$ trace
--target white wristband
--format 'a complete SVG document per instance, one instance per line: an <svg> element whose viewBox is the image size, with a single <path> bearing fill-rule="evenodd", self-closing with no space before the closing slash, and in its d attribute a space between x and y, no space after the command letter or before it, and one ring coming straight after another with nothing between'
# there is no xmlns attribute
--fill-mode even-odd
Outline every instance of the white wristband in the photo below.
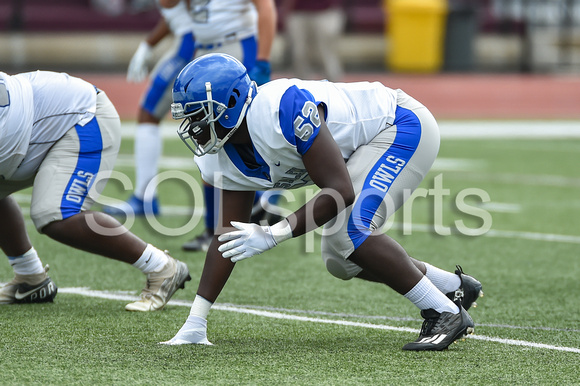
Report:
<svg viewBox="0 0 580 386"><path fill-rule="evenodd" d="M279 222L271 226L270 229L272 236L277 245L278 244L288 239L292 238L292 230L290 224L287 219L284 219Z"/></svg>

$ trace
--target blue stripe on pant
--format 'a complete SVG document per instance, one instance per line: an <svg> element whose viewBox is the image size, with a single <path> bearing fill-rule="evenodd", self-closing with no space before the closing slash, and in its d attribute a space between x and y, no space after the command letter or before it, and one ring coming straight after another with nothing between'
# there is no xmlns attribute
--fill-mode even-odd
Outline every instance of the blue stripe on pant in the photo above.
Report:
<svg viewBox="0 0 580 386"><path fill-rule="evenodd" d="M69 181L62 197L60 208L63 220L80 212L83 204L94 181L94 178L98 172L100 167L102 155L103 145L100 128L96 118L94 118L84 126L75 125L75 127L79 140L79 153L76 167Z"/></svg>
<svg viewBox="0 0 580 386"><path fill-rule="evenodd" d="M410 110L397 106L394 124L397 129L396 135L392 145L375 164L367 175L361 192L354 205L348 220L348 235L353 244L355 249L363 243L371 233L371 221L382 203L390 188L414 154L419 144L421 137L421 124L419 118Z"/></svg>
<svg viewBox="0 0 580 386"><path fill-rule="evenodd" d="M257 41L255 36L251 36L241 41L242 48L243 52L243 64L246 68L248 72L255 66L257 55L257 47L258 49Z"/></svg>

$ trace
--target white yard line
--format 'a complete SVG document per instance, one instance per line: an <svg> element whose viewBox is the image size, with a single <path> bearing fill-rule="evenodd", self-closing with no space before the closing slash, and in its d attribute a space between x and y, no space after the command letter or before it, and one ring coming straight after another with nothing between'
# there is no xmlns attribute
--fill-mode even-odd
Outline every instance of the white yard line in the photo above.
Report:
<svg viewBox="0 0 580 386"><path fill-rule="evenodd" d="M432 169L432 171L466 171L483 170L487 163L483 160L479 160L455 158L445 158L441 157L436 159ZM187 171L197 172L197 167L192 157L173 157L165 155L160 158L159 167L165 169L177 169ZM115 166L120 167L133 168L135 165L134 156L129 154L119 154L117 158Z"/></svg>
<svg viewBox="0 0 580 386"><path fill-rule="evenodd" d="M403 321L423 321L423 319L418 318L377 315L366 315L343 313L306 310L289 309L276 307L262 306L244 305L222 304L243 308L249 308L259 310L264 310L280 312L326 316L330 316L336 318L352 318L378 320ZM531 330L546 331L576 332L580 332L578 329L557 328L540 326L518 326L503 324L490 324L478 323L477 326L482 327Z"/></svg>
<svg viewBox="0 0 580 386"><path fill-rule="evenodd" d="M526 139L539 139L580 138L580 122L576 120L562 121L543 120L525 121L516 120L512 121L477 121L467 120L465 121L439 121L440 131L442 139L515 139L519 138Z"/></svg>
<svg viewBox="0 0 580 386"><path fill-rule="evenodd" d="M516 203L503 203L492 201L486 203L482 203L478 206L483 209L490 212L507 213L517 213L521 212L521 205Z"/></svg>
<svg viewBox="0 0 580 386"><path fill-rule="evenodd" d="M226 311L253 315L276 319L291 320L306 322L338 325L356 327L414 333L416 334L420 330L411 328L368 323L346 321L344 320L326 319L295 315L279 312L267 310L251 308L247 306L239 306L228 304L223 304L215 303L212 308L214 310ZM469 338L483 341L494 342L509 345L535 348L567 352L580 353L579 348L552 345L513 339L506 339L480 335L470 335ZM133 301L139 299L135 296L131 296L124 292L115 292L99 291L82 288L60 288L58 292L105 299L129 301ZM179 306L191 307L191 301L172 300L167 304Z"/></svg>
<svg viewBox="0 0 580 386"><path fill-rule="evenodd" d="M192 157L173 157L164 155L160 158L159 163L159 167L163 169L177 169L187 171L197 172L197 167ZM127 154L119 154L116 161L115 166L116 168L121 167L133 168L135 164L134 156Z"/></svg>
<svg viewBox="0 0 580 386"><path fill-rule="evenodd" d="M446 178L459 179L466 181L499 182L499 183L516 185L537 186L564 187L580 187L580 178L551 175L535 175L512 173L492 173L480 171L474 172L466 172L463 170L446 170L454 173L446 174Z"/></svg>
<svg viewBox="0 0 580 386"><path fill-rule="evenodd" d="M529 240L551 242L560 242L565 243L580 244L580 236L543 233L521 231L499 230L492 229L480 236L474 236L477 237L488 237L509 238ZM427 224L421 224L411 223L411 232L435 233L434 226ZM390 229L401 230L406 230L409 224L406 225L402 223L394 223ZM455 235L460 235L461 233L454 231L451 227L450 232Z"/></svg>

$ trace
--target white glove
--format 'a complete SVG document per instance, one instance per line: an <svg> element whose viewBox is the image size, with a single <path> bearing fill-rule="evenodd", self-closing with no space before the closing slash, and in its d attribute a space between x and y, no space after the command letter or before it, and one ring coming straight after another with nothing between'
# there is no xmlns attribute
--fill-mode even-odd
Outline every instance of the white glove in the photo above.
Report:
<svg viewBox="0 0 580 386"><path fill-rule="evenodd" d="M185 323L174 337L168 341L160 342L160 344L169 345L201 344L206 345L213 345L207 338L207 321L200 317L189 315L189 316Z"/></svg>
<svg viewBox="0 0 580 386"><path fill-rule="evenodd" d="M261 253L274 247L279 243L292 237L292 233L288 221L285 219L280 222L272 226L261 226L251 223L231 222L231 225L239 230L231 232L219 236L218 240L222 242L229 241L218 248L224 258L229 258L233 263Z"/></svg>
<svg viewBox="0 0 580 386"><path fill-rule="evenodd" d="M148 73L148 68L147 66L153 54L151 46L146 42L142 41L139 46L132 58L129 64L127 75L127 81L136 83L141 82L147 77Z"/></svg>

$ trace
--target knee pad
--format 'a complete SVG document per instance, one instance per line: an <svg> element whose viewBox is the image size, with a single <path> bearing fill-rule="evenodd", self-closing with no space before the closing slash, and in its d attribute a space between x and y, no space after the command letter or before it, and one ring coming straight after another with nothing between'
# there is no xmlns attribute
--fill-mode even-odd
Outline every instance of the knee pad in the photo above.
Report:
<svg viewBox="0 0 580 386"><path fill-rule="evenodd" d="M344 280L350 280L361 272L362 268L341 256L337 256L328 254L323 254L323 258L326 267L329 273L338 278Z"/></svg>

